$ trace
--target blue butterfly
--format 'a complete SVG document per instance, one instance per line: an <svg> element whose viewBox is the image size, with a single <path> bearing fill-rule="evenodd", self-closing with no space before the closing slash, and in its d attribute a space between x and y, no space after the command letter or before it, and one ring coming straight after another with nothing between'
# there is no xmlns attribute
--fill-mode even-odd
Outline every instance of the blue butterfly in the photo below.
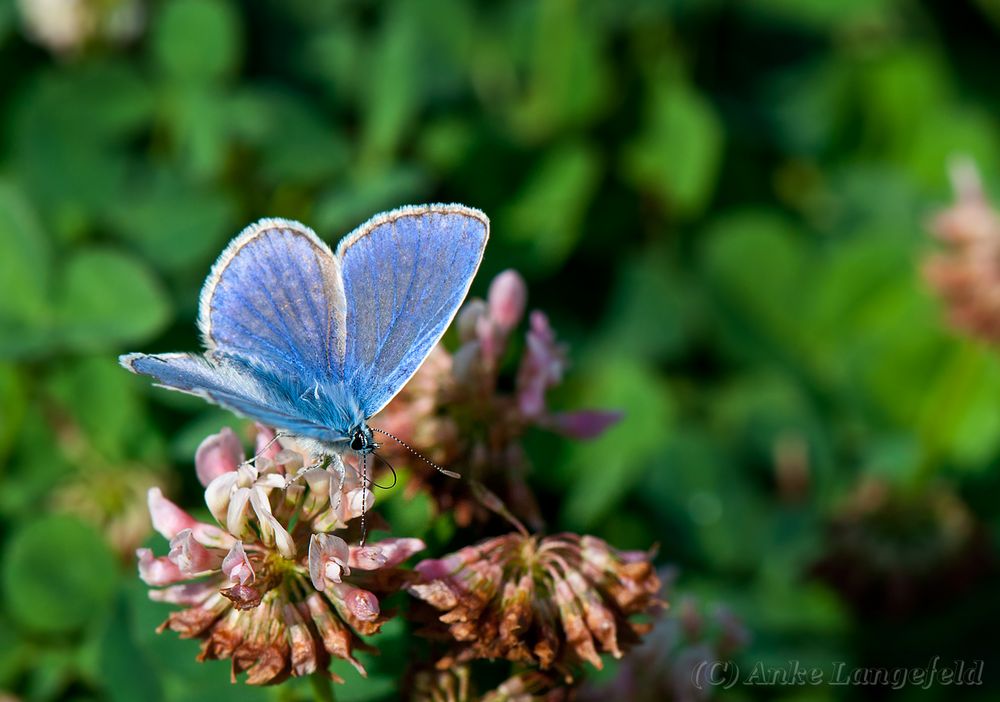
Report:
<svg viewBox="0 0 1000 702"><path fill-rule="evenodd" d="M122 355L119 363L132 372L153 378L161 386L196 396L308 442L319 454L342 454L347 448L365 455L378 447L368 423L404 386L439 341L465 297L480 264L489 234L489 220L482 211L458 205L434 204L401 208L374 216L341 241L335 253L306 226L290 220L264 219L246 228L227 246L213 267L201 291L198 324L206 350L204 355L186 353Z"/></svg>

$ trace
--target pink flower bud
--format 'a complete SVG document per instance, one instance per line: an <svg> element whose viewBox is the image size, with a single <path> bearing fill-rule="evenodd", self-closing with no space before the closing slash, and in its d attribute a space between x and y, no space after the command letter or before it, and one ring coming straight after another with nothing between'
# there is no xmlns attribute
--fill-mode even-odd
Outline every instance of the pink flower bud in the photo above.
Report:
<svg viewBox="0 0 1000 702"><path fill-rule="evenodd" d="M456 568L450 563L441 559L425 559L415 565L414 570L426 581L430 581L438 579L445 579L451 576Z"/></svg>
<svg viewBox="0 0 1000 702"><path fill-rule="evenodd" d="M494 324L490 318L484 316L477 321L476 330L476 338L478 342L478 354L483 360L487 367L494 367L503 349L502 345L506 337Z"/></svg>
<svg viewBox="0 0 1000 702"><path fill-rule="evenodd" d="M152 551L146 548L141 548L136 551L138 562L138 570L140 578L149 586L162 586L182 581L188 577L181 571L177 565L168 558L164 557L157 558L153 556Z"/></svg>
<svg viewBox="0 0 1000 702"><path fill-rule="evenodd" d="M467 301L458 314L456 321L456 327L458 331L459 337L463 342L474 340L477 336L477 331L480 319L485 318L489 311L487 303L478 298L474 298Z"/></svg>
<svg viewBox="0 0 1000 702"><path fill-rule="evenodd" d="M177 565L181 572L188 576L194 575L215 569L219 562L217 557L194 539L194 532L190 529L184 529L175 536L170 542L170 549L168 558Z"/></svg>
<svg viewBox="0 0 1000 702"><path fill-rule="evenodd" d="M337 593L350 613L359 620L368 622L376 620L380 613L380 607L377 597L372 593L366 590L345 585L340 585L337 589Z"/></svg>
<svg viewBox="0 0 1000 702"><path fill-rule="evenodd" d="M310 577L317 590L322 591L326 588L327 582L340 583L343 575L350 575L350 548L344 540L332 534L321 533L311 535L308 556Z"/></svg>
<svg viewBox="0 0 1000 702"><path fill-rule="evenodd" d="M208 599L218 591L217 583L211 580L203 580L175 585L168 587L149 591L149 598L154 601L189 606L200 606Z"/></svg>
<svg viewBox="0 0 1000 702"><path fill-rule="evenodd" d="M223 560L221 567L223 573L231 583L245 585L255 579L255 574L241 541L237 541Z"/></svg>
<svg viewBox="0 0 1000 702"><path fill-rule="evenodd" d="M211 435L202 441L196 452L195 463L197 476L202 485L207 487L216 477L225 473L235 471L245 459L243 448L236 434L229 428L225 426L219 433Z"/></svg>
<svg viewBox="0 0 1000 702"><path fill-rule="evenodd" d="M154 487L149 489L147 496L148 507L154 529L168 539L172 539L180 532L185 529L193 529L200 523L168 499L164 497L159 487Z"/></svg>
<svg viewBox="0 0 1000 702"><path fill-rule="evenodd" d="M508 269L496 276L491 283L488 294L489 314L494 324L505 334L515 327L520 321L524 313L527 297L527 289L524 279L516 271Z"/></svg>
<svg viewBox="0 0 1000 702"><path fill-rule="evenodd" d="M352 547L350 553L350 565L361 570L376 570L383 567L393 567L404 561L412 555L427 547L420 539L412 538L388 538L376 544L363 547Z"/></svg>

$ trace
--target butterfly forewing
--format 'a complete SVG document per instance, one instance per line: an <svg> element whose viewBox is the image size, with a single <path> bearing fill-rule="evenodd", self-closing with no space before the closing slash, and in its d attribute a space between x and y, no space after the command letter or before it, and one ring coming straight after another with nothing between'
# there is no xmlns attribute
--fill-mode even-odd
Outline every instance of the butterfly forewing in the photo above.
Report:
<svg viewBox="0 0 1000 702"><path fill-rule="evenodd" d="M340 379L344 352L346 307L339 265L329 248L308 228L296 222L273 219L259 222L249 227L230 244L217 261L203 288L200 304L199 323L207 348L225 353L262 361L278 370L297 376L307 383L317 379Z"/></svg>
<svg viewBox="0 0 1000 702"><path fill-rule="evenodd" d="M337 250L343 276L347 307L344 377L367 418L375 414L403 387L441 338L466 295L480 263L488 236L488 218L480 211L456 205L429 205L396 210L372 219L343 241Z"/></svg>

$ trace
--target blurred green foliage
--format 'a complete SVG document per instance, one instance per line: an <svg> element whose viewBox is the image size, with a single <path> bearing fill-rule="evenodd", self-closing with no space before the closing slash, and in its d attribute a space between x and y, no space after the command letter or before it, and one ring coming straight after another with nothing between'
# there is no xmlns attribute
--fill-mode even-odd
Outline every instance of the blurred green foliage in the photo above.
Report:
<svg viewBox="0 0 1000 702"><path fill-rule="evenodd" d="M529 446L550 525L598 534L625 548L659 544L659 559L681 566L679 589L728 602L754 632L746 660L922 666L931 656L981 658L992 643L998 607L995 575L895 621L866 617L808 573L823 553L826 524L865 476L907 495L933 494L947 484L965 499L988 536L1000 536L1000 362L994 351L954 336L918 276L926 217L949 200L946 161L958 152L975 158L990 189L1000 189L1000 100L994 78L1000 23L998 3L901 0L533 0L257 1L79 2L97 16L125 3L141 6L134 38L82 34L78 48L48 48L24 28L31 0L0 4L0 448L0 687L29 700L287 700L308 698L307 685L270 692L230 686L225 663L195 664L195 644L153 632L169 608L148 602L127 554L114 555L105 541L137 475L170 484L184 505L201 503L190 461L199 439L232 419L203 403L157 390L114 366L118 352L197 349L194 319L199 287L215 255L243 225L263 215L299 218L332 242L375 211L418 201L458 201L484 209L493 219L493 236L476 292L501 268L518 267L530 281L532 305L548 310L572 350L571 383L555 404L624 408L628 419L596 442L571 445L538 435ZM413 645L402 628L390 628L378 643L385 653L367 682L348 671L340 700L389 699ZM385 500L391 521L442 545L455 535L446 515L432 523L426 499L407 502L398 491ZM857 699L858 689L824 688L737 689L722 694L733 699ZM802 453L794 491L786 491L778 454L790 442ZM902 691L903 696L952 699L944 689ZM998 694L990 665L980 700Z"/></svg>

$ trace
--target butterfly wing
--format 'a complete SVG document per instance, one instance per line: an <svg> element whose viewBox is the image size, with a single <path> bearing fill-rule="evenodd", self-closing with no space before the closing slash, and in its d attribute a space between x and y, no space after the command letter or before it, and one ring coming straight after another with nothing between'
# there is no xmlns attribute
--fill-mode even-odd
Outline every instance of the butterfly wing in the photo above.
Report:
<svg viewBox="0 0 1000 702"><path fill-rule="evenodd" d="M348 304L346 319L346 344L344 360L344 379L367 419L380 411L413 375L446 330L465 297L481 261L489 232L488 218L478 210L457 205L428 205L396 209L369 220L342 241L337 250Z"/></svg>
<svg viewBox="0 0 1000 702"><path fill-rule="evenodd" d="M266 362L270 366L305 380L341 378L344 353L346 304L339 263L330 250L307 226L289 220L264 219L248 227L227 246L213 267L201 293L198 324L208 350Z"/></svg>
<svg viewBox="0 0 1000 702"><path fill-rule="evenodd" d="M303 416L293 390L282 383L279 376L248 365L239 359L209 359L195 354L177 353L151 355L135 353L121 356L119 360L122 366L135 373L153 378L160 386L200 397L250 419L300 435L325 441L341 439L326 427Z"/></svg>

